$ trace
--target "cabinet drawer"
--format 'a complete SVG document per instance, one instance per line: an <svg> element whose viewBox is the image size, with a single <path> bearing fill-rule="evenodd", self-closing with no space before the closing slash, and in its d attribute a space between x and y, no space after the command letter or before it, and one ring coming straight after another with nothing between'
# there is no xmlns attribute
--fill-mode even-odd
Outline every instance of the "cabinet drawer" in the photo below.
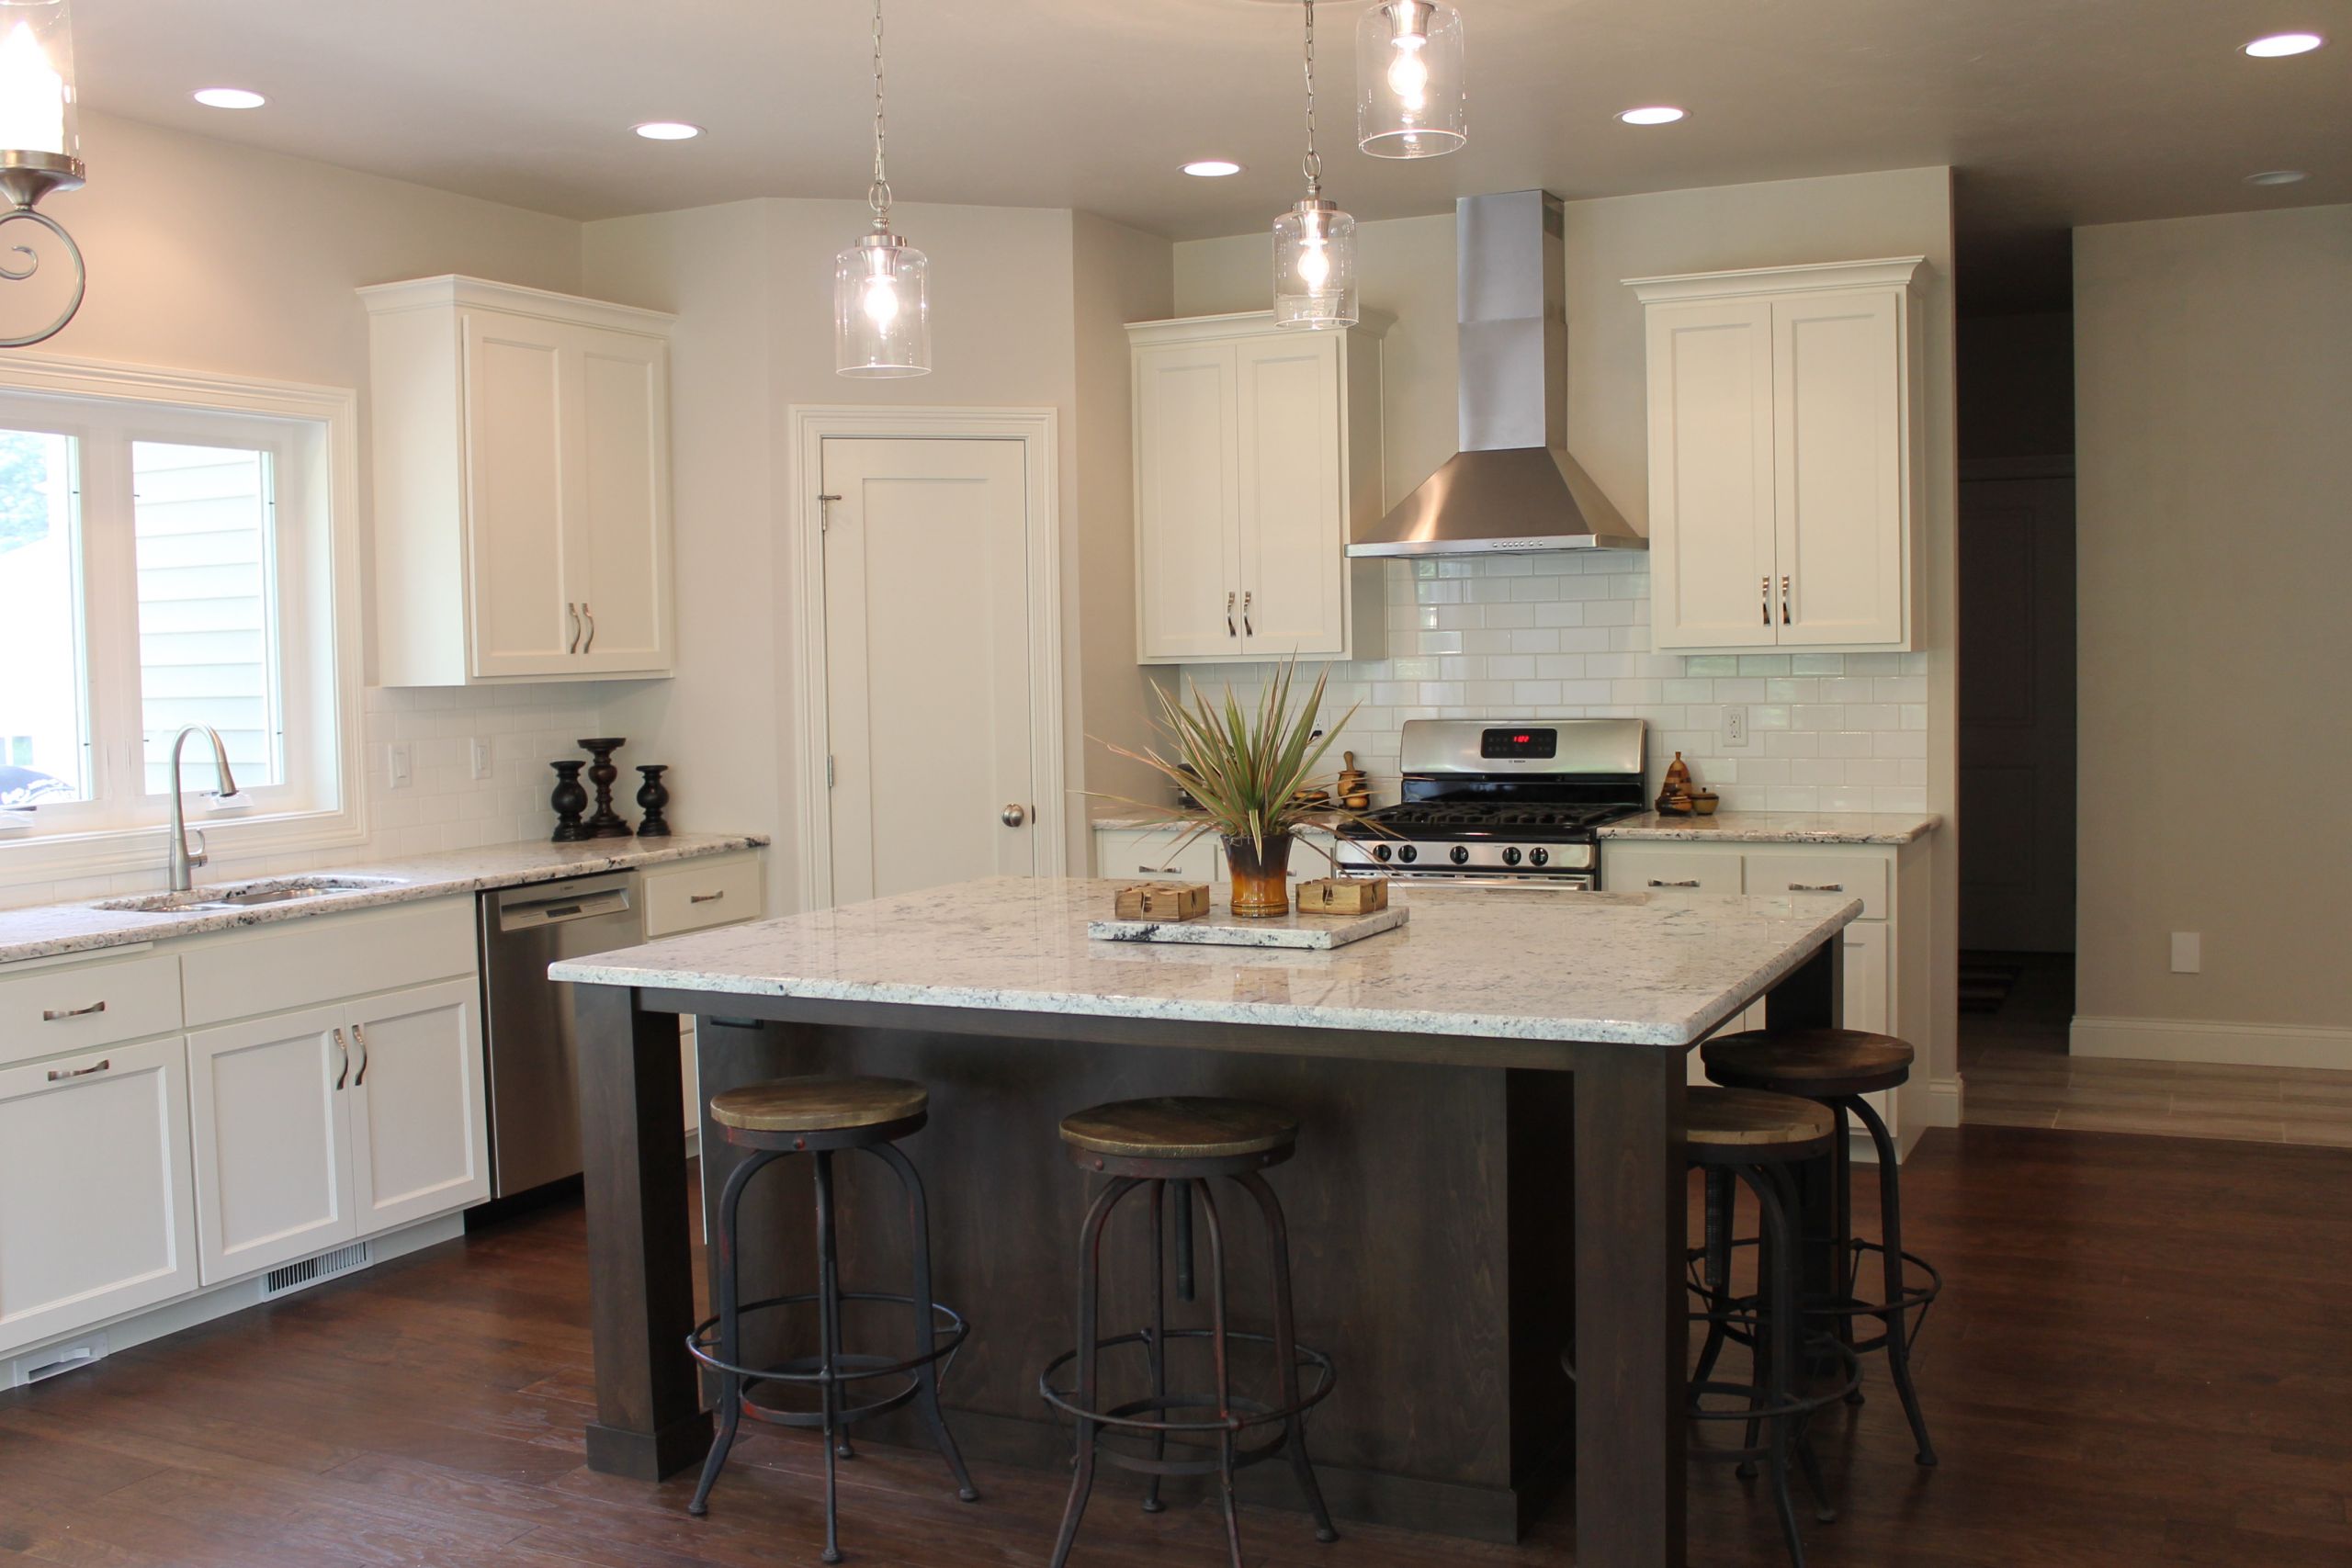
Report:
<svg viewBox="0 0 2352 1568"><path fill-rule="evenodd" d="M740 857L694 863L643 874L645 934L649 939L757 919L763 913L761 866L756 857Z"/></svg>
<svg viewBox="0 0 2352 1568"><path fill-rule="evenodd" d="M1794 892L1841 893L1864 901L1862 919L1888 919L1887 862L1873 855L1831 852L1747 857L1747 891L1751 894L1772 895Z"/></svg>
<svg viewBox="0 0 2352 1568"><path fill-rule="evenodd" d="M182 952L188 1024L191 1028L324 1003L478 972L476 900L466 896L352 914L317 917L205 939Z"/></svg>
<svg viewBox="0 0 2352 1568"><path fill-rule="evenodd" d="M1681 850L1627 849L1618 843L1604 846L1600 857L1604 888L1612 892L1673 891L1738 895L1743 889L1738 854Z"/></svg>
<svg viewBox="0 0 2352 1568"><path fill-rule="evenodd" d="M181 982L179 958L166 953L40 968L0 981L0 1065L178 1030L181 1024Z"/></svg>
<svg viewBox="0 0 2352 1568"><path fill-rule="evenodd" d="M1097 829L1095 834L1097 874L1103 878L1122 881L1139 876L1212 884L1217 880L1218 847L1214 838L1204 834L1180 847L1182 836L1181 829Z"/></svg>

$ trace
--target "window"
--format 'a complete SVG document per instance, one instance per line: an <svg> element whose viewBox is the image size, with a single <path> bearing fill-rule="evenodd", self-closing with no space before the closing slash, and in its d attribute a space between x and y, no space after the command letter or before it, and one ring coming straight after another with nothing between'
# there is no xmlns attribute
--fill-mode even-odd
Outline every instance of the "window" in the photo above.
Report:
<svg viewBox="0 0 2352 1568"><path fill-rule="evenodd" d="M216 729L227 748L237 793L222 798L209 744L198 736L184 748L181 776L190 820L260 847L350 840L359 819L345 785L356 773L344 720L356 706L352 594L333 571L347 525L328 472L338 435L348 439L349 396L299 389L270 389L40 361L0 361L0 883L143 863L161 855L152 834L168 814L174 739L191 724ZM175 384L198 391L198 400L164 400ZM129 395L103 396L119 377Z"/></svg>

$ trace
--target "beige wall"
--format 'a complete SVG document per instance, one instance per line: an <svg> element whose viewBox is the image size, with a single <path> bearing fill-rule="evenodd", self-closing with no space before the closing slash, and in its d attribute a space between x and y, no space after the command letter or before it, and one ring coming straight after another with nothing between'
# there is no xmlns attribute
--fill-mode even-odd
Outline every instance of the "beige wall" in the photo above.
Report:
<svg viewBox="0 0 2352 1568"><path fill-rule="evenodd" d="M2352 772L2352 617L2345 610L2352 552L2352 205L2084 228L2075 234L2079 537L2081 829L2076 1044L2118 1054L2277 1059L2352 1067L2352 821L2329 793ZM2169 973L2170 932L2203 932L2203 973ZM2171 1021L2192 1027L2154 1030L2130 1021Z"/></svg>
<svg viewBox="0 0 2352 1568"><path fill-rule="evenodd" d="M1566 207L1570 446L1635 525L1646 526L1646 374L1642 307L1621 280L1633 276L1908 254L1926 255L1925 424L1928 506L1924 526L1926 599L1917 608L1920 654L1882 676L1908 685L1925 681L1925 806L1947 818L1934 840L1930 1077L1950 1086L1956 1078L1955 567L1956 468L1952 231L1949 170L1932 168L1567 202ZM1393 502L1455 450L1454 263L1453 218L1365 223L1358 232L1365 312L1394 320L1384 341L1386 491ZM1182 315L1262 308L1272 286L1267 236L1250 234L1176 245L1176 305ZM1371 692L1403 682L1397 665L1440 661L1396 660L1369 674ZM1748 761L1723 760L1745 780Z"/></svg>

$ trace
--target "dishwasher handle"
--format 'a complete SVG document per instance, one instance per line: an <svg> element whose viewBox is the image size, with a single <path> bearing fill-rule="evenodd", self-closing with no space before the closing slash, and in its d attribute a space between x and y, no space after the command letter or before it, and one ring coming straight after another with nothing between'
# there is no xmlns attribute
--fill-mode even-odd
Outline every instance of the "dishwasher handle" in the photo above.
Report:
<svg viewBox="0 0 2352 1568"><path fill-rule="evenodd" d="M607 887L501 903L497 909L500 932L504 934L585 919L627 913L632 907L629 889L624 886Z"/></svg>

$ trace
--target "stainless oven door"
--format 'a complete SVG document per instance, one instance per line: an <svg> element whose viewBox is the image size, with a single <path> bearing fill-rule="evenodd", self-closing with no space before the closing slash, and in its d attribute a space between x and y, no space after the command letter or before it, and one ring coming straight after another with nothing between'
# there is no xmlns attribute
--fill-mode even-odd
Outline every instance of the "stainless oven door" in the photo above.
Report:
<svg viewBox="0 0 2352 1568"><path fill-rule="evenodd" d="M1596 874L1585 872L1544 874L1481 876L1473 873L1396 871L1373 872L1354 867L1342 867L1340 875L1364 878L1384 874L1395 888L1469 889L1549 892L1590 892L1598 890Z"/></svg>

